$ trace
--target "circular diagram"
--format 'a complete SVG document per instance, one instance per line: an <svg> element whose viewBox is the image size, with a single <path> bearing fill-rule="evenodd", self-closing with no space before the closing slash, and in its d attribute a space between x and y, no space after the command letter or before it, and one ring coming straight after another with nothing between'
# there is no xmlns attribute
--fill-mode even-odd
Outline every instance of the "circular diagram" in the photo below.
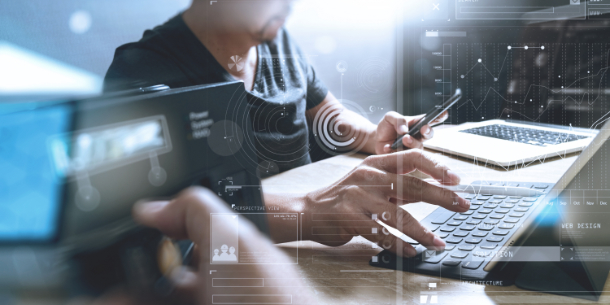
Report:
<svg viewBox="0 0 610 305"><path fill-rule="evenodd" d="M336 154L354 153L361 150L368 140L368 134L356 131L345 127L337 118L344 108L329 104L323 107L317 112L312 126L315 139L319 146L329 154ZM341 104L345 107L361 115L366 118L367 114L357 103L347 100L340 100Z"/></svg>
<svg viewBox="0 0 610 305"><path fill-rule="evenodd" d="M373 58L368 60L367 60L360 64L357 71L356 80L358 86L363 94L371 97L384 98L391 94L393 68L389 61L379 58Z"/></svg>

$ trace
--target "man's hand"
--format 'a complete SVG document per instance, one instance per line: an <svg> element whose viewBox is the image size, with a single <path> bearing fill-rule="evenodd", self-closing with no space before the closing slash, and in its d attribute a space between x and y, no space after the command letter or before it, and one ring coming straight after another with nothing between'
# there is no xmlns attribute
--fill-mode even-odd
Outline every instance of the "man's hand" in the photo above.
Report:
<svg viewBox="0 0 610 305"><path fill-rule="evenodd" d="M425 153L419 150L411 150L396 153L369 157L347 175L331 186L306 195L305 209L309 215L309 223L304 224L304 230L305 238L329 245L340 245L350 241L352 237L360 235L394 252L398 251L396 239L393 235L382 233L384 229L371 218L375 213L378 219L399 230L428 248L441 249L445 248L445 242L424 227L410 214L397 205L422 201L437 205L456 212L466 212L469 208L471 203L453 192L438 186L433 185L415 177L402 175L417 170L424 172L443 184L452 185L459 183L460 178L446 167L435 162ZM416 254L415 248L405 242L403 250L404 255L410 257ZM377 234L372 234L372 228L377 228Z"/></svg>
<svg viewBox="0 0 610 305"><path fill-rule="evenodd" d="M176 268L169 275L179 291L186 295L187 299L194 299L199 304L212 304L212 295L215 291L211 284L210 267L219 268L210 264L210 213L217 213L230 214L234 212L228 208L227 204L210 191L202 188L191 188L184 191L175 199L171 201L144 202L136 204L133 211L135 220L144 225L156 228L168 236L177 239L189 239L193 241L197 250L193 257L196 269ZM239 224L240 253L265 253L274 257L276 262L280 267L263 264L241 264L238 270L244 277L263 278L268 279L270 286L261 288L242 288L240 292L246 294L290 294L301 303L311 303L309 291L302 282L301 277L296 271L294 267L295 262L275 247L266 237L262 235L252 223L243 218ZM243 299L235 302L247 302L247 295ZM232 230L229 225L225 230ZM279 286L278 281L283 284Z"/></svg>
<svg viewBox="0 0 610 305"><path fill-rule="evenodd" d="M416 124L424 115L420 115L411 117L401 115L396 112L392 111L385 114L384 118L380 122L377 127L374 140L375 142L375 154L383 154L392 152L391 146L398 137L408 132L410 128ZM432 138L434 133L431 125L437 124L444 121L448 118L448 114L446 111L429 124L422 127L420 131L422 136L419 140L408 135L405 135L402 140L404 146L411 148L423 148L423 141Z"/></svg>

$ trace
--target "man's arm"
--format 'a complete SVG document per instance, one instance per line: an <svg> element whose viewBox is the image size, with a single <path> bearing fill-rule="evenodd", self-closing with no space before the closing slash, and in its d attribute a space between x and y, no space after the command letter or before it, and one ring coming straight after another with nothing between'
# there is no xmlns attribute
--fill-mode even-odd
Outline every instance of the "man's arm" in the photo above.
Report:
<svg viewBox="0 0 610 305"><path fill-rule="evenodd" d="M389 147L399 136L408 133L409 127L416 124L424 115L412 116L404 116L392 111L385 114L384 118L376 125L372 123L360 115L346 108L329 92L323 101L315 107L308 110L306 114L310 125L312 124L317 113L322 109L333 108L332 112L337 114L334 118L342 134L356 135L356 140L350 147L354 149L360 148L359 151L370 154L380 154L393 152ZM417 139L407 135L403 139L403 143L405 147L414 148L422 148L425 140L432 138L433 131L429 124L421 128L422 139ZM431 123L438 123L443 121L449 116L446 112ZM336 140L341 140L338 135ZM335 135L334 130L330 134ZM317 126L312 126L312 128L317 128Z"/></svg>

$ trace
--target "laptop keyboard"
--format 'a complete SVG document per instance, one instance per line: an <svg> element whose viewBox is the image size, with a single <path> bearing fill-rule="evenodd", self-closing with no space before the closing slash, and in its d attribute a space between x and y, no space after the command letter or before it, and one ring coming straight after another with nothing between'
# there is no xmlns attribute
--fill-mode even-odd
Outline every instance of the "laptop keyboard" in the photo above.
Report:
<svg viewBox="0 0 610 305"><path fill-rule="evenodd" d="M483 270L495 252L506 243L529 216L544 196L528 197L482 194L470 194L458 193L471 201L471 207L469 211L462 213L453 212L442 208L438 208L420 222L447 243L444 251L428 250L417 242L409 243L417 249L418 255L407 260L412 262L405 265L410 265L408 271L434 274L439 272L438 268L442 269L441 274L446 277L465 278L483 278L487 274ZM546 183L498 182L485 182L491 185L533 188L547 193L553 185ZM386 251L379 254L379 263L373 265L383 267L392 268L387 257L392 254ZM464 274L470 270L470 274Z"/></svg>
<svg viewBox="0 0 610 305"><path fill-rule="evenodd" d="M568 133L555 132L536 129L499 124L485 126L462 130L460 132L511 141L538 146L544 146L555 145L587 138L589 136L585 136Z"/></svg>

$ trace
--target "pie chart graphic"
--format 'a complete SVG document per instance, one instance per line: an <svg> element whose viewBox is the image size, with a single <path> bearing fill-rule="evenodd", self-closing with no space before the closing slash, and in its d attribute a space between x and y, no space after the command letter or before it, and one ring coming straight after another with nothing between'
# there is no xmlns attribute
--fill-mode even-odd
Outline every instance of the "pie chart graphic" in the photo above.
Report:
<svg viewBox="0 0 610 305"><path fill-rule="evenodd" d="M244 68L244 64L243 60L240 56L236 55L230 57L230 60L228 64L229 69L233 70L240 71Z"/></svg>

